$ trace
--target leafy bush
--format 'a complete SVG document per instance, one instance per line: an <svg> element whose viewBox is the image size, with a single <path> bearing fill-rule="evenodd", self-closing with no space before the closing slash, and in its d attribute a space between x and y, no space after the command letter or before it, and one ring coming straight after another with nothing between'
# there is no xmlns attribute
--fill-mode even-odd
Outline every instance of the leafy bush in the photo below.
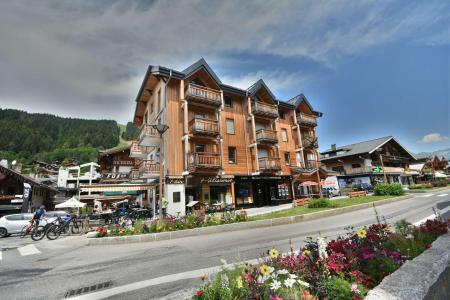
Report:
<svg viewBox="0 0 450 300"><path fill-rule="evenodd" d="M392 195L393 196L399 196L404 194L404 191L401 185L397 183L390 184L380 183L382 184L377 184L374 189L374 191L375 195L382 196Z"/></svg>
<svg viewBox="0 0 450 300"><path fill-rule="evenodd" d="M331 201L331 200L324 198L317 198L319 199L314 199L309 202L308 204L308 208L331 208L336 207L336 204Z"/></svg>
<svg viewBox="0 0 450 300"><path fill-rule="evenodd" d="M434 181L432 184L433 187L445 187L447 186L447 182L445 181Z"/></svg>
<svg viewBox="0 0 450 300"><path fill-rule="evenodd" d="M327 299L344 300L353 298L353 294L350 283L344 279L340 277L336 276L332 276L322 282L319 286L318 293L319 299Z"/></svg>

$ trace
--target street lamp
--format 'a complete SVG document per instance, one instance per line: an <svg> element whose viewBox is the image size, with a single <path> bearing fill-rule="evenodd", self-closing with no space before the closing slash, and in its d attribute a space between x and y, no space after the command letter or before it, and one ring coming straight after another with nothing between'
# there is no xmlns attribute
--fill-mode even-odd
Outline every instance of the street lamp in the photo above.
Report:
<svg viewBox="0 0 450 300"><path fill-rule="evenodd" d="M162 222L163 217L162 204L163 184L164 174L164 169L162 164L163 160L163 135L169 128L170 127L164 124L154 124L150 126L156 130L157 130L160 136L160 171L159 192L159 218Z"/></svg>

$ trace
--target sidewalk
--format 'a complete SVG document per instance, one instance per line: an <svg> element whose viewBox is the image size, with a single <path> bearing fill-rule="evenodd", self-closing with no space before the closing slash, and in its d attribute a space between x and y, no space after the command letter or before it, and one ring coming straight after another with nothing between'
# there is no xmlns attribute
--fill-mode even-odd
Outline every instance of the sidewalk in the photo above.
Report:
<svg viewBox="0 0 450 300"><path fill-rule="evenodd" d="M268 206L252 208L245 209L243 210L247 212L247 216L255 216L269 213L279 211L286 210L292 208L292 204L290 203L287 204L284 204L276 206Z"/></svg>

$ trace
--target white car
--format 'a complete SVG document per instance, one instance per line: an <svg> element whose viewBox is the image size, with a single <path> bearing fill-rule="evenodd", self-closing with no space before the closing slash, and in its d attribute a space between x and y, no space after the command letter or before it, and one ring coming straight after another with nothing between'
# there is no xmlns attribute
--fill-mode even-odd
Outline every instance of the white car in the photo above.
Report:
<svg viewBox="0 0 450 300"><path fill-rule="evenodd" d="M11 234L20 233L22 229L25 225L28 225L30 220L32 219L33 215L32 213L21 213L19 214L14 214L3 216L0 220L0 238L5 237Z"/></svg>

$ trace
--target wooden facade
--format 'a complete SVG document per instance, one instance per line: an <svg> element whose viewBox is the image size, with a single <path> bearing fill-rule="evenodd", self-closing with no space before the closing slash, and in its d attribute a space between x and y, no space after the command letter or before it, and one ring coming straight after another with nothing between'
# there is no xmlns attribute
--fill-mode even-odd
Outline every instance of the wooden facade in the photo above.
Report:
<svg viewBox="0 0 450 300"><path fill-rule="evenodd" d="M142 130L142 136L132 144L139 148L135 157L144 161L150 160L163 164L164 184L164 195L169 202L169 212L184 212L184 203L194 199L211 204L215 201L224 202L235 207L237 197L232 178L236 178L240 176L251 177L255 180L276 180L281 176L292 184L292 176L296 174L296 181L301 181L302 173L297 170L305 167L308 160L318 160L317 141L306 145L302 145L302 138L306 133L313 141L316 137L316 120L321 114L302 102L295 104L278 101L261 79L246 91L222 84L203 59L182 72L158 67L150 67L138 95L134 123L142 127L160 123L168 125L169 129L163 136L163 161L159 161L161 145L155 137L154 141L148 130ZM171 193L179 193L185 196L181 204L174 203L171 210ZM295 116L302 115L309 122L299 122ZM287 199L292 200L294 192L291 185ZM139 155L143 150L147 155ZM177 178L175 183L169 178ZM242 195L247 192L239 191ZM313 172L319 173L317 168Z"/></svg>

